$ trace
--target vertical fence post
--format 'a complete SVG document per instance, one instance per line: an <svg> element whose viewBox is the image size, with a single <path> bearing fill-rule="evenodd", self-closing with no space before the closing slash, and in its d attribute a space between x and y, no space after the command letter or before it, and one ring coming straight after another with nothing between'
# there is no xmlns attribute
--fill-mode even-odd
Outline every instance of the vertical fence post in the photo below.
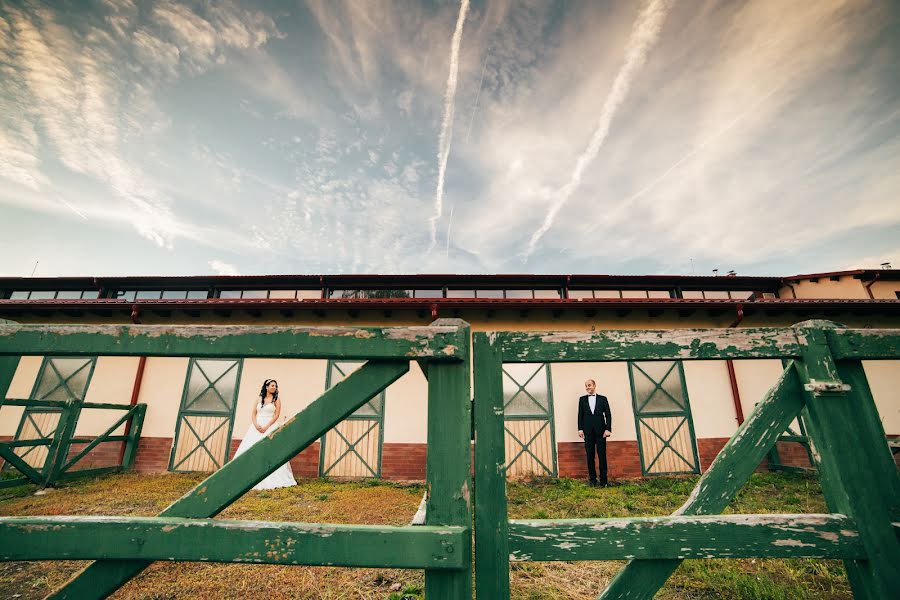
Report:
<svg viewBox="0 0 900 600"><path fill-rule="evenodd" d="M0 356L0 406L1 408L7 396L13 378L20 362L20 356ZM0 467L3 463L2 458L0 460ZM0 319L0 323L4 322Z"/></svg>
<svg viewBox="0 0 900 600"><path fill-rule="evenodd" d="M52 443L49 447L44 476L44 482L41 488L54 485L67 461L70 447L70 441L74 434L83 401L70 399L62 410Z"/></svg>
<svg viewBox="0 0 900 600"><path fill-rule="evenodd" d="M885 440L884 445L876 443L874 447L875 454L870 458L873 470L883 476L884 485L876 486L875 490L882 493L891 513L892 522L900 522L900 476L890 448L886 443L887 437L861 361L853 360L851 361L837 361L836 364L841 380L851 386L851 393L859 394L861 398L860 403L864 405L858 413L861 420L860 434L869 436L872 440ZM862 431L864 426L869 431Z"/></svg>
<svg viewBox="0 0 900 600"><path fill-rule="evenodd" d="M807 426L818 465L823 493L830 511L844 514L855 521L867 555L866 560L844 560L855 599L890 598L900 590L900 546L892 524L891 508L897 500L887 501L892 491L897 489L897 472L892 460L888 466L888 452L883 430L874 426L878 419L875 405L867 387L860 382L865 379L860 367L839 368L832 357L826 331L837 326L828 322L807 321L797 326L798 338L805 345L800 369L801 379L806 388ZM842 381L842 375L848 375L852 382ZM841 389L841 384L848 384L850 389Z"/></svg>
<svg viewBox="0 0 900 600"><path fill-rule="evenodd" d="M147 406L146 404L138 404L132 409L134 412L130 422L131 425L121 462L122 471L130 471L133 467L140 440L141 433Z"/></svg>
<svg viewBox="0 0 900 600"><path fill-rule="evenodd" d="M431 600L472 598L471 540L472 514L471 490L470 401L470 337L468 324L459 319L439 319L431 325L452 325L461 328L466 347L457 350L463 361L431 363L428 368L428 415L426 485L427 492L426 525L455 525L465 527L468 532L463 550L467 555L464 561L466 568L461 570L425 570L426 597ZM448 545L446 551L453 551Z"/></svg>
<svg viewBox="0 0 900 600"><path fill-rule="evenodd" d="M11 383L19 364L20 360L20 356L0 356L0 405L6 399Z"/></svg>
<svg viewBox="0 0 900 600"><path fill-rule="evenodd" d="M509 549L506 481L505 469L504 412L502 382L502 352L489 334L476 333L473 337L475 400L474 404L475 418L475 563L476 597L487 599L507 600L510 594L509 579Z"/></svg>

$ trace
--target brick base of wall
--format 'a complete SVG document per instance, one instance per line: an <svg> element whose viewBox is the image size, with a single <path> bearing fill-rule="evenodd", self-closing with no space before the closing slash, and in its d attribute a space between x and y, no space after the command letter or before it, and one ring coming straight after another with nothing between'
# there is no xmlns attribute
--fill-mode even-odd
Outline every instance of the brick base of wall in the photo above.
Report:
<svg viewBox="0 0 900 600"><path fill-rule="evenodd" d="M72 470L80 470L106 467L118 465L122 442L102 442L95 447L70 468ZM73 458L85 448L89 442L81 443L71 444L68 454L67 459ZM14 436L0 436L0 442L5 441L13 441ZM4 460L0 459L0 468L4 464Z"/></svg>
<svg viewBox="0 0 900 600"><path fill-rule="evenodd" d="M319 468L320 442L315 442L305 449L291 460L291 467L296 477L313 478L318 476Z"/></svg>
<svg viewBox="0 0 900 600"><path fill-rule="evenodd" d="M384 443L382 451L382 477L391 480L424 480L426 463L427 449L426 444ZM165 472L168 468L169 456L174 438L158 438L142 437L140 443L135 463L135 471L147 473ZM314 478L318 476L319 468L319 442L315 442L291 460L291 467L296 477ZM241 440L232 440L230 445L229 460L233 457Z"/></svg>
<svg viewBox="0 0 900 600"><path fill-rule="evenodd" d="M802 444L795 442L777 442L777 448L780 460L783 465L811 468L812 466L809 460L809 456L806 449Z"/></svg>
<svg viewBox="0 0 900 600"><path fill-rule="evenodd" d="M613 441L607 443L608 476L613 479L642 477L639 449L637 441ZM557 444L558 454L558 476L582 479L587 479L587 468L583 442L561 442ZM728 441L728 438L705 438L697 440L701 472L705 472ZM806 467L810 466L805 450L802 445L792 442L778 442L778 448L782 463L786 465ZM767 470L767 460L763 459L757 470L762 471Z"/></svg>
<svg viewBox="0 0 900 600"><path fill-rule="evenodd" d="M632 478L641 477L640 455L636 441L609 441L607 445L607 458L608 476L611 479ZM584 446L583 442L559 442L557 446L557 463L559 476L580 479L587 479L587 467Z"/></svg>
<svg viewBox="0 0 900 600"><path fill-rule="evenodd" d="M777 448L782 465L811 468L806 449L802 444L795 442L777 442ZM698 439L698 449L700 456L702 471L706 470L727 442L727 438ZM768 470L768 459L764 457L756 471L763 471Z"/></svg>
<svg viewBox="0 0 900 600"><path fill-rule="evenodd" d="M123 446L123 442L102 442L92 449L71 468L77 470L115 466L120 464L120 454ZM88 445L87 443L71 444L67 459L73 458Z"/></svg>
<svg viewBox="0 0 900 600"><path fill-rule="evenodd" d="M424 480L426 471L427 444L401 443L384 443L382 451L382 478L396 480Z"/></svg>
<svg viewBox="0 0 900 600"><path fill-rule="evenodd" d="M382 453L382 477L389 480L405 480L420 481L425 479L427 448L426 444L384 443ZM613 479L638 478L642 475L637 441L612 441L607 444L608 476ZM143 473L167 472L173 438L153 437L141 437L135 463L135 471ZM587 472L583 442L560 442L557 446L558 476L580 479L587 479ZM121 442L101 443L77 464L77 469L98 468L118 464ZM315 442L290 461L296 477L313 478L318 476L319 460L319 443ZM801 444L794 442L778 442L778 450L782 463L789 466L810 467L806 450ZM697 440L702 472L706 470L728 440L724 438L707 438ZM68 456L76 455L86 444L74 444ZM241 440L232 440L230 449L229 458L233 456ZM764 459L757 470L766 470L768 461ZM12 436L0 436L0 441L12 441ZM900 453L894 458L900 468Z"/></svg>
<svg viewBox="0 0 900 600"><path fill-rule="evenodd" d="M167 437L141 437L135 459L135 471L145 473L153 473L166 472L168 469L169 457L173 442L173 438Z"/></svg>
<svg viewBox="0 0 900 600"><path fill-rule="evenodd" d="M319 442L315 442L289 461L295 477L313 478L318 476L319 460ZM229 455L229 461L233 458L241 440L232 440Z"/></svg>

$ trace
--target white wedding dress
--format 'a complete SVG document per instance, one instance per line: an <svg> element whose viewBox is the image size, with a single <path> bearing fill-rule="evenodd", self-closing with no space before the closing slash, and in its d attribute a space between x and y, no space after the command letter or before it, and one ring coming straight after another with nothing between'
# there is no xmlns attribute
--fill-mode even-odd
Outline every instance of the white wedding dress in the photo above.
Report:
<svg viewBox="0 0 900 600"><path fill-rule="evenodd" d="M257 490L266 490L297 485L289 461L281 466L251 489ZM251 424L236 451L234 457L238 456L278 427L279 423L274 423L263 435ZM275 412L275 403L257 404L257 424L261 427L265 426L272 418Z"/></svg>

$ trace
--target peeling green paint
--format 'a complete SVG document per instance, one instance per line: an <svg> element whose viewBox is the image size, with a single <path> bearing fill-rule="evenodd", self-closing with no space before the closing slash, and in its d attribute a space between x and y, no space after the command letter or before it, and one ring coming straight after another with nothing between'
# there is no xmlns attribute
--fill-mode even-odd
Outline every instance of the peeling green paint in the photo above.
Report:
<svg viewBox="0 0 900 600"><path fill-rule="evenodd" d="M458 570L466 567L466 554L460 550L467 544L471 534L469 528L456 526L430 526L400 527L361 525L344 525L154 517L89 517L0 517L0 560L59 560L80 559L117 560L166 560L220 562L245 562L321 566L326 565L397 568L422 568L440 570ZM121 543L126 538L131 540L130 544Z"/></svg>

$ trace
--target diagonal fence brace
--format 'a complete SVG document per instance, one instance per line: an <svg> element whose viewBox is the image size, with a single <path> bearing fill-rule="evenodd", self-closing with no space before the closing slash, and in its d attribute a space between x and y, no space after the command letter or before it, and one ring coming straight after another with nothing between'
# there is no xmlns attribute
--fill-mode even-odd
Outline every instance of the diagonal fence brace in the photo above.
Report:
<svg viewBox="0 0 900 600"><path fill-rule="evenodd" d="M368 362L344 380L328 390L308 407L217 471L161 513L161 517L211 518L221 512L259 482L406 373L410 367L408 361L379 361ZM142 560L96 561L72 577L66 585L47 597L56 599L74 599L105 598L149 566L150 561Z"/></svg>
<svg viewBox="0 0 900 600"><path fill-rule="evenodd" d="M778 381L725 446L699 481L687 501L673 514L686 515L719 514L725 509L784 431L803 408L805 402L801 384L794 362L790 361ZM678 559L641 559L629 561L598 597L603 600L652 599L682 562Z"/></svg>

